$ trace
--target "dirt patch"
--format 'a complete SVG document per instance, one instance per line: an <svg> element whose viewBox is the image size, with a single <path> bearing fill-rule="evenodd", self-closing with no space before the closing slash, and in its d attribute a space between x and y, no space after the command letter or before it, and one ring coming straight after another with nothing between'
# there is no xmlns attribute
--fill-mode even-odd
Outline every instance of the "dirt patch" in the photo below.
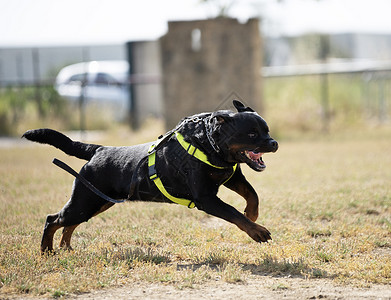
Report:
<svg viewBox="0 0 391 300"><path fill-rule="evenodd" d="M65 298L78 300L89 299L181 299L292 299L391 299L391 285L372 285L367 288L360 288L349 286L342 286L336 284L330 280L320 279L310 279L282 277L278 278L267 276L259 276L251 275L245 283L233 284L218 281L202 285L196 285L192 287L179 288L173 285L138 283L127 285L122 287L95 291L87 294L77 295L70 295Z"/></svg>

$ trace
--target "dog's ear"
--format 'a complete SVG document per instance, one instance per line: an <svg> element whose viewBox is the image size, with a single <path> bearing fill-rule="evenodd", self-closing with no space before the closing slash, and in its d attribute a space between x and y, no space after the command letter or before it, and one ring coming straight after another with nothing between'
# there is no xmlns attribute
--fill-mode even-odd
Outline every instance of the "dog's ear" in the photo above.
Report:
<svg viewBox="0 0 391 300"><path fill-rule="evenodd" d="M245 107L245 105L241 102L238 100L233 100L233 104L235 108L236 108L238 112L243 112L247 111L250 112L254 112L254 110L253 109L249 107Z"/></svg>
<svg viewBox="0 0 391 300"><path fill-rule="evenodd" d="M231 118L231 117L228 112L222 111L219 111L212 113L211 118L211 123L212 121L215 125L222 124L228 122Z"/></svg>

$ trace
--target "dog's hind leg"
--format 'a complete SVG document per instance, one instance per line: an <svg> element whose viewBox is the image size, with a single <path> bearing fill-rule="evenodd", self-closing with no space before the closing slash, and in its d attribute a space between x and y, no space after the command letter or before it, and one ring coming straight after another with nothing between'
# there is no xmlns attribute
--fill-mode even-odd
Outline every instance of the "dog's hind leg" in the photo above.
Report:
<svg viewBox="0 0 391 300"><path fill-rule="evenodd" d="M69 226L65 226L63 230L60 242L60 247L68 250L72 250L72 248L70 244L71 238L72 235L77 226L81 224L77 224L75 225Z"/></svg>
<svg viewBox="0 0 391 300"><path fill-rule="evenodd" d="M56 214L48 215L46 221L42 238L41 245L41 253L44 254L47 250L48 252L53 251L53 239L55 232L63 226L59 224L59 213Z"/></svg>
<svg viewBox="0 0 391 300"><path fill-rule="evenodd" d="M108 202L107 203L100 207L100 209L96 212L94 213L92 217L93 217L105 211L114 205L114 203Z"/></svg>
<svg viewBox="0 0 391 300"><path fill-rule="evenodd" d="M63 230L62 236L60 242L60 247L65 249L72 250L71 244L70 243L72 235L77 226L81 224L80 223L78 224L77 224L69 226L65 226ZM99 208L99 210L94 213L92 217L93 217L105 211L115 204L113 203L108 202Z"/></svg>

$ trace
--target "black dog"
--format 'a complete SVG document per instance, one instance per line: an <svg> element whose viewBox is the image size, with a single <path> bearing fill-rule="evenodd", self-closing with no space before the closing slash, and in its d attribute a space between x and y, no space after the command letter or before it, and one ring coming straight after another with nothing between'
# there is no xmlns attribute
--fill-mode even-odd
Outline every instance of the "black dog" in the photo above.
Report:
<svg viewBox="0 0 391 300"><path fill-rule="evenodd" d="M270 233L266 228L255 223L258 216L258 195L241 172L240 163L245 163L256 171L262 171L266 168L262 158L263 153L277 151L279 144L269 136L269 129L265 121L255 112L234 99L234 105L239 112L223 111L199 114L183 119L176 128L155 142L127 147L109 147L72 141L64 135L51 129L40 129L28 131L22 136L29 140L52 145L68 154L89 161L81 168L80 175L103 193L112 198L119 199L177 203L197 208L205 212L235 224L257 242L266 242L271 238ZM59 247L70 248L71 235L77 226L111 207L115 203L106 201L90 190L78 177L74 183L71 197L60 212L47 216L41 244L41 252L53 250L53 235L59 228L64 227ZM217 197L218 187L223 184L246 199L247 205L243 214Z"/></svg>

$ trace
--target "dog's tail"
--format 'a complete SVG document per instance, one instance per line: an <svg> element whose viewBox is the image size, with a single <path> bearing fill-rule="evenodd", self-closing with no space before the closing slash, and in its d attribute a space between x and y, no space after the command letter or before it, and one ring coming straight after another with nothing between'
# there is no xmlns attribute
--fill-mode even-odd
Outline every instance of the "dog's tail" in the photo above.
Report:
<svg viewBox="0 0 391 300"><path fill-rule="evenodd" d="M35 142L51 145L61 150L67 154L82 159L86 160L90 160L93 156L98 148L102 147L101 145L89 144L73 141L69 138L63 134L57 131L50 129L45 128L41 129L30 130L25 132L22 137Z"/></svg>

